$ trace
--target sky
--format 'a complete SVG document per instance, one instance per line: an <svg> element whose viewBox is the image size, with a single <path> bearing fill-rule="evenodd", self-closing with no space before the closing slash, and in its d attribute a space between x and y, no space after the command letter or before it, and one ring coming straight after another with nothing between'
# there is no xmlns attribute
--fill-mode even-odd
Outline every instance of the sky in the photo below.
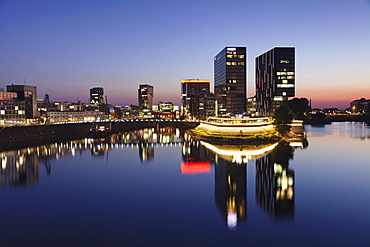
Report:
<svg viewBox="0 0 370 247"><path fill-rule="evenodd" d="M48 93L51 101L89 102L89 89L93 87L103 87L109 103L118 105L137 104L137 91L140 83L154 85L154 103L168 100L179 106L181 100L180 79L210 79L213 92L213 57L226 46L247 46L247 97L255 96L255 58L274 47L296 47L296 97L310 99L314 108L336 107L342 109L349 107L349 102L362 98L370 99L370 0L230 0L226 1L212 0L56 0L0 0L0 89L12 84L23 84L37 86L39 98Z"/></svg>

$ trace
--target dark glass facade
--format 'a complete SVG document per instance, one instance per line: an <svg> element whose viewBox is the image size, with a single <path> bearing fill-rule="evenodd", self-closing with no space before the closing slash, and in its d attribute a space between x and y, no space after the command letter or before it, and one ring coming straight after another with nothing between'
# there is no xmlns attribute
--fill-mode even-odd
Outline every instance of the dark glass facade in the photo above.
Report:
<svg viewBox="0 0 370 247"><path fill-rule="evenodd" d="M287 103L289 97L295 97L295 47L276 47L256 58L256 91L257 111L260 116L271 116L276 108L283 104Z"/></svg>
<svg viewBox="0 0 370 247"><path fill-rule="evenodd" d="M217 112L218 116L222 116L228 113L241 113L246 111L246 62L247 52L245 47L225 47L220 53L215 56L214 61L214 76L215 92L217 103Z"/></svg>
<svg viewBox="0 0 370 247"><path fill-rule="evenodd" d="M104 103L104 89L101 87L95 87L90 89L90 103L99 105Z"/></svg>
<svg viewBox="0 0 370 247"><path fill-rule="evenodd" d="M141 84L143 85L139 85L138 94L138 102L140 110L144 112L145 113L151 111L152 109L154 94L154 90L153 86L145 84Z"/></svg>
<svg viewBox="0 0 370 247"><path fill-rule="evenodd" d="M200 114L200 110L199 101L203 96L209 93L210 93L210 81L208 80L190 79L186 80L182 80L180 81L182 89L182 114L184 115L191 116L199 118Z"/></svg>

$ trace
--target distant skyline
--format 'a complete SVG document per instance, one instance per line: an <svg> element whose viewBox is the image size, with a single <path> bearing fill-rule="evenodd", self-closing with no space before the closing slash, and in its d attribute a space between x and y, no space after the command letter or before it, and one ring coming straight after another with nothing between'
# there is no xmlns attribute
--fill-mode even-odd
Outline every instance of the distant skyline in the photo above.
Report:
<svg viewBox="0 0 370 247"><path fill-rule="evenodd" d="M56 1L34 0L0 0L0 89L12 84L37 85L39 98L48 93L51 101L89 101L89 89L95 87L103 87L109 103L118 105L137 104L137 92L140 83L154 85L154 105L159 101L171 101L177 105L181 105L181 94L180 79L210 79L213 92L213 57L226 46L247 46L248 85L247 97L255 96L255 58L274 47L296 47L296 97L311 99L313 108L348 108L350 101L362 98L370 99L370 0L317 0L307 1L285 0L280 1L268 0L195 1L143 0L134 1L70 0Z"/></svg>

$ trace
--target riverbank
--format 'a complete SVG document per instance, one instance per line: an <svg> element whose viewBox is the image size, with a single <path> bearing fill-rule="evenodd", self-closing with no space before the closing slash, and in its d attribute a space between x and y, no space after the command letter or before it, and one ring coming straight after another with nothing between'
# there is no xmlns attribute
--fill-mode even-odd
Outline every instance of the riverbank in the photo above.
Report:
<svg viewBox="0 0 370 247"><path fill-rule="evenodd" d="M85 138L94 137L90 130L95 123L67 123L65 124L37 125L5 127L0 127L0 143L12 141L34 139L40 139L40 138L63 135L70 135ZM125 121L100 122L97 124L102 125L106 124L109 125L109 134L113 134L118 133L146 128L174 127L185 130L196 127L199 123L193 122L172 121L134 120L127 120Z"/></svg>

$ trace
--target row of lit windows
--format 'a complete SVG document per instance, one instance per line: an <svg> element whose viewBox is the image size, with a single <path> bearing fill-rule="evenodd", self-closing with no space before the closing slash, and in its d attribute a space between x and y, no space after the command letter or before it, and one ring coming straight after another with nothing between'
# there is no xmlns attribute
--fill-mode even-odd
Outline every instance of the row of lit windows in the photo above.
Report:
<svg viewBox="0 0 370 247"><path fill-rule="evenodd" d="M278 79L294 79L294 76L278 76Z"/></svg>
<svg viewBox="0 0 370 247"><path fill-rule="evenodd" d="M228 57L226 58L239 58L243 59L245 56L246 55L235 55L237 54L233 55L231 54L226 56Z"/></svg>
<svg viewBox="0 0 370 247"><path fill-rule="evenodd" d="M294 84L277 84L277 87L280 88L294 88Z"/></svg>
<svg viewBox="0 0 370 247"><path fill-rule="evenodd" d="M277 72L277 75L294 75L294 72Z"/></svg>
<svg viewBox="0 0 370 247"><path fill-rule="evenodd" d="M230 80L232 79L228 80L229 83L233 83L233 84L237 83L237 80L234 79Z"/></svg>
<svg viewBox="0 0 370 247"><path fill-rule="evenodd" d="M244 62L226 62L226 65L244 65Z"/></svg>
<svg viewBox="0 0 370 247"><path fill-rule="evenodd" d="M0 110L0 114L3 115L8 114L6 115L11 114L17 114L22 115L20 114L25 114L25 111L19 110Z"/></svg>

